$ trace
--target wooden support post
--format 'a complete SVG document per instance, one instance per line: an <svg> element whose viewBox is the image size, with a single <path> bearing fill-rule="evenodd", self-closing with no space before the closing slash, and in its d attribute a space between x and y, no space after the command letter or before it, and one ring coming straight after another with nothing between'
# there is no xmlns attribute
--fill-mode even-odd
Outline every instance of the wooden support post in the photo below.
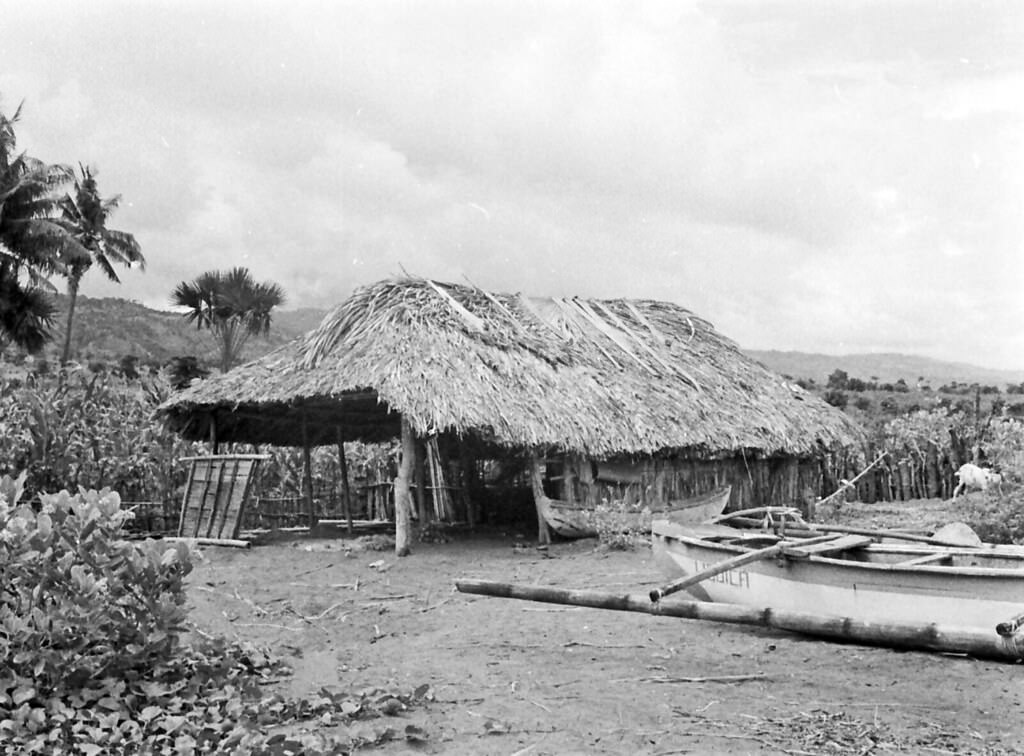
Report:
<svg viewBox="0 0 1024 756"><path fill-rule="evenodd" d="M317 525L317 515L313 495L311 455L311 450L309 440L307 414L303 411L301 417L301 427L303 450L303 465L304 469L303 482L308 514L308 526L311 530Z"/></svg>
<svg viewBox="0 0 1024 756"><path fill-rule="evenodd" d="M476 461L470 453L467 443L464 439L459 445L460 459L462 477L461 481L466 512L467 523L470 528L474 528L477 523L477 508Z"/></svg>
<svg viewBox="0 0 1024 756"><path fill-rule="evenodd" d="M540 502L545 496L543 489L543 484L539 458L535 450L531 455L531 482L533 491L538 522L538 543L542 545L550 544L551 538L547 522L543 514Z"/></svg>
<svg viewBox="0 0 1024 756"><path fill-rule="evenodd" d="M342 430L340 425L336 427L337 435L337 442L340 471L342 482L342 501L344 514L347 522L347 532L351 535L354 531L352 511L351 492L348 476L347 463L344 446Z"/></svg>
<svg viewBox="0 0 1024 756"><path fill-rule="evenodd" d="M567 502L570 506L575 506L576 502L575 491L575 471L574 456L567 452L562 455L562 499Z"/></svg>
<svg viewBox="0 0 1024 756"><path fill-rule="evenodd" d="M418 514L419 527L422 531L431 519L427 503L426 459L425 439L417 439L415 443L415 473L416 495L416 510ZM432 490L432 495L435 499L438 491Z"/></svg>
<svg viewBox="0 0 1024 756"><path fill-rule="evenodd" d="M410 423L404 415L401 422L401 457L395 485L396 556L401 557L408 556L411 552L410 516L412 504L412 497L410 487L415 461L415 448L416 440Z"/></svg>
<svg viewBox="0 0 1024 756"><path fill-rule="evenodd" d="M590 509L594 509L598 503L596 498L595 485L592 462L588 456L582 455L576 457L577 467L577 477L581 491L583 507ZM659 476L658 497L659 501L664 502L664 476Z"/></svg>
<svg viewBox="0 0 1024 756"><path fill-rule="evenodd" d="M210 418L210 429L209 441L212 451L211 450L212 455L217 455L219 445L217 435L216 415L211 411Z"/></svg>

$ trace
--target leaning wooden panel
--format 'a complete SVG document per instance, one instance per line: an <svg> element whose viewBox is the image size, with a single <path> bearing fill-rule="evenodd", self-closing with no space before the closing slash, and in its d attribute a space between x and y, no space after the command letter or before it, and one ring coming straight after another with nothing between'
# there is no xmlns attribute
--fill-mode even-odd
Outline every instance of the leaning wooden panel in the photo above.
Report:
<svg viewBox="0 0 1024 756"><path fill-rule="evenodd" d="M184 461L191 462L189 477L184 496L178 535L196 536L200 534L200 524L208 515L208 509L212 506L209 500L211 489L213 467L211 458L190 458Z"/></svg>
<svg viewBox="0 0 1024 756"><path fill-rule="evenodd" d="M212 456L184 458L180 461L191 463L178 532L179 537L210 539L237 539L243 515L250 495L252 484L260 461L268 459L268 455L212 455Z"/></svg>

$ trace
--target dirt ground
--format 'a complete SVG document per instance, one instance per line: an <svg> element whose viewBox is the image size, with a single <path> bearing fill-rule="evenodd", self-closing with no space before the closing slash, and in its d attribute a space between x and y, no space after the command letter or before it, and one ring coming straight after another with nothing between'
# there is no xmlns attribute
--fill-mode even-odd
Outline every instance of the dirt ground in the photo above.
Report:
<svg viewBox="0 0 1024 756"><path fill-rule="evenodd" d="M290 663L294 671L273 684L286 696L309 697L324 688L340 691L388 686L407 691L429 685L428 700L385 719L400 733L411 724L423 738L393 740L376 746L375 753L544 755L595 754L768 753L804 754L935 753L1024 754L1024 667L952 656L838 644L748 627L464 595L454 591L454 580L465 577L644 594L662 582L646 545L631 551L609 551L591 540L554 544L545 551L535 548L530 533L512 531L454 535L448 542L417 544L412 555L398 560L392 551L371 550L384 537L290 539L248 549L204 548L205 559L188 580L193 620L201 630L266 646ZM306 729L329 728L331 723L311 721Z"/></svg>

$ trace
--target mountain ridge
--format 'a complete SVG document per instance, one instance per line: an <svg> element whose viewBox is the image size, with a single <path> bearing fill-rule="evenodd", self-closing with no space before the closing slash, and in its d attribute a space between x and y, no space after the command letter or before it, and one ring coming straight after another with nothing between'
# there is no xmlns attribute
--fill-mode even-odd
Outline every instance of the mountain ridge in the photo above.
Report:
<svg viewBox="0 0 1024 756"><path fill-rule="evenodd" d="M133 355L142 362L161 365L175 357L194 356L209 363L217 361L217 346L209 332L199 330L178 313L150 308L135 301L112 297L98 298L80 296L77 301L72 346L72 357L81 362L99 361L116 362L126 355ZM822 385L835 370L843 370L851 377L888 383L903 379L912 386L921 380L935 388L951 382L1002 386L1024 382L1024 370L1001 370L907 354L893 353L835 355L782 350L741 349L744 353L776 372L797 379L811 379ZM254 359L306 333L316 327L329 310L319 308L275 309L269 334L265 337L251 337L243 353L243 360ZM46 360L57 361L66 323L67 296L57 295L58 310L53 330L53 339L42 355Z"/></svg>
<svg viewBox="0 0 1024 756"><path fill-rule="evenodd" d="M923 356L900 353L863 353L836 355L779 350L765 350L743 349L744 353L776 372L796 378L808 378L823 384L835 370L843 370L851 377L891 384L901 378L911 385L921 382L936 387L954 382L996 386L1002 388L1004 384L1018 384L1024 381L1024 370L1009 370L984 367L968 363L945 361Z"/></svg>

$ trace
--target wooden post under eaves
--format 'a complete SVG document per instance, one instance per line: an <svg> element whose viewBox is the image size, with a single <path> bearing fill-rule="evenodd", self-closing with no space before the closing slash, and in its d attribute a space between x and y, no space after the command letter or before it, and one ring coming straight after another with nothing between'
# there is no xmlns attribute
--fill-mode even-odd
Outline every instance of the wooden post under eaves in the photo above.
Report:
<svg viewBox="0 0 1024 756"><path fill-rule="evenodd" d="M574 467L575 461L573 457L574 456L567 452L562 455L562 498L571 506L576 505L575 488L575 474Z"/></svg>
<svg viewBox="0 0 1024 756"><path fill-rule="evenodd" d="M307 415L304 410L301 415L301 429L303 449L303 482L308 514L308 527L312 530L317 525L317 517L313 495L311 460L311 450L309 440Z"/></svg>
<svg viewBox="0 0 1024 756"><path fill-rule="evenodd" d="M536 511L538 522L538 543L542 545L549 544L551 540L550 533L547 523L541 508L540 502L541 498L545 496L543 488L542 476L538 454L535 451L531 453L531 480L535 501Z"/></svg>
<svg viewBox="0 0 1024 756"><path fill-rule="evenodd" d="M415 458L416 503L419 523L419 527L422 531L430 520L427 502L426 467L425 463L426 451L424 439L417 439L415 446L416 453ZM433 495L436 501L437 491L433 490Z"/></svg>
<svg viewBox="0 0 1024 756"><path fill-rule="evenodd" d="M213 455L218 455L218 445L216 416L212 411L210 414L209 443L210 443Z"/></svg>
<svg viewBox="0 0 1024 756"><path fill-rule="evenodd" d="M415 461L415 449L416 441L413 430L407 418L403 416L401 423L401 457L395 484L396 556L403 557L411 554L411 547L410 516L412 507L411 482L413 476Z"/></svg>
<svg viewBox="0 0 1024 756"><path fill-rule="evenodd" d="M462 478L461 483L468 525L471 529L476 526L478 518L476 495L478 489L477 480L476 459L470 452L467 442L463 440L459 445Z"/></svg>
<svg viewBox="0 0 1024 756"><path fill-rule="evenodd" d="M352 512L350 487L348 477L347 462L344 447L343 436L340 424L337 428L337 442L340 471L342 482L342 499L344 515L347 521L347 532L351 535L354 531Z"/></svg>

